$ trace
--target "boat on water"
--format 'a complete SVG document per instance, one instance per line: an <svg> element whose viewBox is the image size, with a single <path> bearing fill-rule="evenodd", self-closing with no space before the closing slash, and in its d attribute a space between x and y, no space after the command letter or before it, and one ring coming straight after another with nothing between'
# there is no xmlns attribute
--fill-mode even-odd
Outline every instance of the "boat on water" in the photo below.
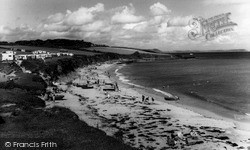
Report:
<svg viewBox="0 0 250 150"><path fill-rule="evenodd" d="M169 101L175 101L179 100L179 97L177 96L172 96L170 97L166 96L165 95L164 100Z"/></svg>

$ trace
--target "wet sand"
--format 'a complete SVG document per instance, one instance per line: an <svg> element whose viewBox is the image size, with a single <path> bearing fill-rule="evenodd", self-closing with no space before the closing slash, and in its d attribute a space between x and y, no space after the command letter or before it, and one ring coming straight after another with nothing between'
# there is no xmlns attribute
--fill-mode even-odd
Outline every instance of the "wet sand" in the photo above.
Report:
<svg viewBox="0 0 250 150"><path fill-rule="evenodd" d="M230 149L235 149L240 148L246 150L250 143L250 133L245 130L240 129L239 125L229 120L209 117L205 117L201 114L184 108L177 103L170 103L162 102L162 96L156 95L148 92L143 89L130 85L124 84L117 80L110 72L116 66L108 63L100 65L94 65L79 69L78 71L70 76L62 78L56 84L59 89L64 92L59 93L65 96L63 100L52 102L47 102L47 107L62 106L70 109L76 113L79 117L82 120L88 124L104 131L109 135L117 137L133 147L145 149ZM109 83L113 83L118 81L119 91L102 91ZM85 89L75 86L77 84L85 84L88 82L95 88L89 89ZM150 97L148 102L142 102L142 94ZM151 97L152 97L156 100L152 102Z"/></svg>
<svg viewBox="0 0 250 150"><path fill-rule="evenodd" d="M172 94L165 92L161 91L157 89L148 88L143 86L132 83L128 80L121 74L119 70L126 65L117 65L114 67L110 68L111 76L113 80L118 82L124 86L129 87L127 88L132 88L140 93L145 95L149 95L158 97L158 99L156 100L163 102L175 105L176 106L191 110L204 116L204 117L217 119L220 120L226 120L230 122L233 122L239 129L250 131L250 116L245 114L235 112L230 114L229 115L229 110L227 110L215 104L201 101L196 99L192 97L187 96L177 92L173 92L176 94ZM171 102L164 100L164 96L166 96L167 95L178 95L178 98L179 96L181 100L177 101L171 101Z"/></svg>

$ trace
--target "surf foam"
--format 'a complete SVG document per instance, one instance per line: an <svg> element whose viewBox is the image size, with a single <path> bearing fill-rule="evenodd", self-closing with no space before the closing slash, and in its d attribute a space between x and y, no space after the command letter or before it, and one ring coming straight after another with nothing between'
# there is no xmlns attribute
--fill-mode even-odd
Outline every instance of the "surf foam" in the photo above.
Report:
<svg viewBox="0 0 250 150"><path fill-rule="evenodd" d="M161 93L169 97L174 97L172 94L165 92L155 88L152 89L155 91Z"/></svg>

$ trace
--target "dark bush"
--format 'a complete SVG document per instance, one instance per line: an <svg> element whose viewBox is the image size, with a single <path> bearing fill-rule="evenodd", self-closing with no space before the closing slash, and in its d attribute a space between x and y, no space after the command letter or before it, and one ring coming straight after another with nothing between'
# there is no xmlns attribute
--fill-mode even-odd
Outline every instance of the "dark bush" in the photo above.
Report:
<svg viewBox="0 0 250 150"><path fill-rule="evenodd" d="M29 93L24 90L18 89L20 90L14 89L10 90L6 90L0 89L0 104L9 103L14 103L19 106L26 107L45 107L45 102L41 99L34 95L32 95L29 91Z"/></svg>
<svg viewBox="0 0 250 150"><path fill-rule="evenodd" d="M25 67L25 69L29 70L34 73L39 73L39 71L42 71L45 65L44 61L40 59L35 59L30 60L24 60L21 64L22 67Z"/></svg>
<svg viewBox="0 0 250 150"><path fill-rule="evenodd" d="M4 124L5 122L5 121L0 115L0 124Z"/></svg>

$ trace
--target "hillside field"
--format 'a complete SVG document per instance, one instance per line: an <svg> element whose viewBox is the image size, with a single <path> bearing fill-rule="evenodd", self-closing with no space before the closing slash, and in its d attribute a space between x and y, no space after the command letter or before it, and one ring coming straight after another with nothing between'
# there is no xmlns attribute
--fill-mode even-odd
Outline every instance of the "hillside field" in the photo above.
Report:
<svg viewBox="0 0 250 150"><path fill-rule="evenodd" d="M85 48L85 49L93 51L108 52L121 54L125 54L127 55L132 54L138 51L139 53L146 54L154 54L161 55L165 55L167 54L156 53L150 52L146 52L138 49L137 51L137 49L125 48L108 47L107 47L92 47L88 48Z"/></svg>

